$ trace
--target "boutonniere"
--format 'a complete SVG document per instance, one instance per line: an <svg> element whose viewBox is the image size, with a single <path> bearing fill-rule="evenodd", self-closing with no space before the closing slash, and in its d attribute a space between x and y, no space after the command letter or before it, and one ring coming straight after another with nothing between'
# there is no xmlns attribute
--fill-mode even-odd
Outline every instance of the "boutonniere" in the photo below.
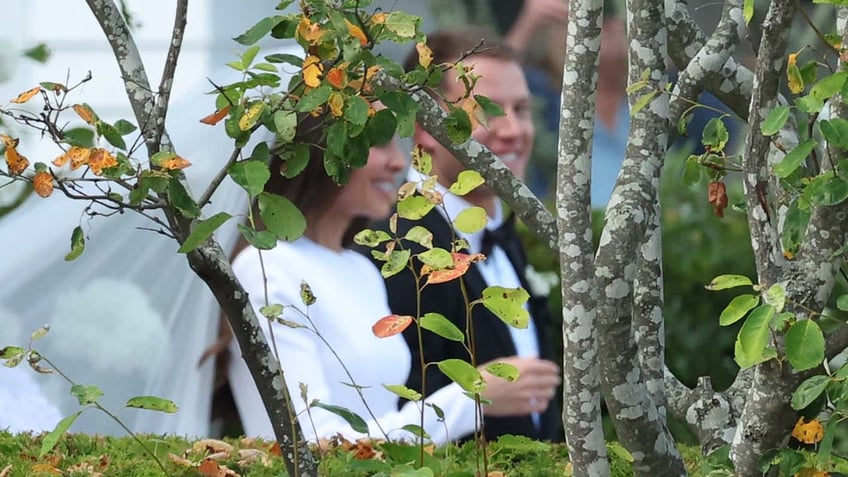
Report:
<svg viewBox="0 0 848 477"><path fill-rule="evenodd" d="M560 282L558 274L554 271L538 272L533 266L528 264L525 270L525 275L529 288L528 292L533 296L548 296L553 288L557 286Z"/></svg>

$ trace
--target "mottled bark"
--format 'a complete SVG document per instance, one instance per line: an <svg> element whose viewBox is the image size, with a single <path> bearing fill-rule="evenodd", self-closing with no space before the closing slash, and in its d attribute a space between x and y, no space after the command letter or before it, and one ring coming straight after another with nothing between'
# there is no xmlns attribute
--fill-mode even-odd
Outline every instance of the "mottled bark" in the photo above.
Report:
<svg viewBox="0 0 848 477"><path fill-rule="evenodd" d="M246 293L234 275L227 257L215 239L209 239L201 247L186 255L190 266L207 284L227 316L272 423L289 475L304 477L317 476L317 466L306 443L301 436L282 370L271 352ZM112 48L123 76L128 98L150 154L163 150L171 150L170 141L164 127L165 116L173 72L179 56L179 48L184 31L186 2L182 0L178 4L174 33L162 81L163 94L158 104L151 90L146 72L130 31L113 0L87 0L88 5L100 24ZM165 211L172 232L181 244L188 235L193 223L174 209Z"/></svg>
<svg viewBox="0 0 848 477"><path fill-rule="evenodd" d="M771 285L782 279L781 269L785 264L771 201L771 192L777 188L776 181L771 180L768 156L770 147L770 139L761 133L760 123L777 104L779 82L785 59L785 52L790 24L797 5L797 0L775 0L771 4L763 24L763 36L758 53L758 59L748 116L749 126L743 165L743 185L745 189L749 227L759 283ZM797 384L797 378L791 375L790 369L773 360L756 366L753 384L749 389L737 432L731 447L731 458L739 475L754 475L758 473L759 458L768 450L785 443L795 415L787 403Z"/></svg>
<svg viewBox="0 0 848 477"><path fill-rule="evenodd" d="M596 260L596 283L601 294L598 320L602 390L619 438L635 457L634 468L637 475L685 475L683 463L666 424L665 414L653 400L646 383L646 371L642 368L634 335L634 323L632 319L636 276L642 274L642 267L650 267L656 257L651 256L652 247L642 248L651 240L658 211L658 188L660 172L668 143L668 95L659 95L633 117L624 165L607 208L606 222ZM648 0L630 0L628 4L629 84L644 80L643 71L647 71L647 80L651 91L662 91L668 84L664 60L666 56L666 32L662 22L655 19L665 18L662 1ZM632 107L641 94L636 92L628 96ZM661 317L652 325L661 326Z"/></svg>
<svg viewBox="0 0 848 477"><path fill-rule="evenodd" d="M662 255L662 233L659 200L651 213L644 241L639 250L639 266L633 283L634 299L632 310L634 337L638 351L637 355L642 370L646 388L652 401L664 421L666 416L665 371L665 338L664 333Z"/></svg>
<svg viewBox="0 0 848 477"><path fill-rule="evenodd" d="M561 97L562 107L559 129L556 202L563 309L563 418L566 440L575 476L608 476L610 472L602 426L596 317L597 289L594 285L594 276L590 189L591 151L594 123L602 13L603 3L597 0L583 1L570 1L568 30Z"/></svg>
<svg viewBox="0 0 848 477"><path fill-rule="evenodd" d="M724 393L716 392L712 387L710 377L700 377L695 389L689 389L671 375L666 382L666 390L669 407L669 413L688 425L698 438L702 451L705 455L724 445L731 444L736 428L736 417L733 412L734 405L731 399Z"/></svg>
<svg viewBox="0 0 848 477"><path fill-rule="evenodd" d="M711 92L743 120L747 119L753 80L753 74L750 69L738 63L731 56L718 71L707 72L703 87ZM666 13L669 43L668 50L669 56L679 69L685 70L691 59L695 57L704 46L706 40L700 28L689 15L686 3L677 0Z"/></svg>
<svg viewBox="0 0 848 477"><path fill-rule="evenodd" d="M670 117L672 124L672 131L676 131L677 120L688 110L696 104L710 74L720 70L730 58L739 42L745 33L745 25L742 10L743 0L726 0L720 20L712 35L688 63L680 73L672 95Z"/></svg>
<svg viewBox="0 0 848 477"><path fill-rule="evenodd" d="M444 126L446 114L432 96L423 90L409 91L402 82L380 71L374 78L375 84L392 91L403 91L409 94L412 100L420 107L417 113L417 123L453 154L465 167L478 171L482 175L486 182L510 207L532 232L552 251L558 251L556 220L551 213L522 181L516 177L502 161L487 148L472 138L460 144L454 144L450 139Z"/></svg>

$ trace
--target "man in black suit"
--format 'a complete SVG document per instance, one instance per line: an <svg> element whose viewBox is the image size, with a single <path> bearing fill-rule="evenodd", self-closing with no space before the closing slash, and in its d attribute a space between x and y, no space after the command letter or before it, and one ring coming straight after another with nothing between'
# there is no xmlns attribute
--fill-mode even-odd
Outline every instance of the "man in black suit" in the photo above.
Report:
<svg viewBox="0 0 848 477"><path fill-rule="evenodd" d="M390 309L396 314L420 316L432 311L444 315L461 330L473 329L474 364L502 361L515 365L521 373L506 396L484 407L484 435L491 440L507 433L554 441L562 440L560 411L558 403L559 368L551 359L551 330L546 296L532 296L527 305L531 318L527 329L512 329L481 305L472 307L470 327L467 318L467 303L481 297L483 289L490 285L530 290L526 277L527 260L522 246L514 232L514 217L505 213L498 198L490 188L482 186L461 198L447 191L464 168L453 155L417 125L413 140L432 157L432 174L439 178L436 190L444 196L444 211L439 205L418 221L398 220L396 233L402 238L412 226L421 225L433 233L433 246L450 250L454 238L466 238L469 253L484 252L487 260L473 264L461 279L423 287L419 314L415 276L407 269L386 281ZM520 63L511 49L488 31L471 27L462 30L437 32L429 35L427 43L433 54L433 64L452 63L479 45L481 38L485 38L483 46L461 61L479 77L472 93L488 97L503 108L505 116L488 117L486 126L477 126L472 135L496 154L519 178L523 178L534 139L531 98ZM413 366L407 386L420 391L422 387L421 351L426 364L452 358L470 360L468 350L461 344L423 329L421 348L416 327L412 326L404 333L413 355ZM472 206L484 208L489 220L486 230L466 235L455 230L447 219ZM445 73L440 86L441 92L449 102L466 94L464 85L452 68ZM451 382L435 365L428 365L426 376L427 395ZM408 70L417 64L418 56L413 52L406 65ZM421 179L416 171L410 170L410 180ZM487 380L500 379L483 373ZM413 246L412 254L424 251ZM414 260L419 273L421 262Z"/></svg>

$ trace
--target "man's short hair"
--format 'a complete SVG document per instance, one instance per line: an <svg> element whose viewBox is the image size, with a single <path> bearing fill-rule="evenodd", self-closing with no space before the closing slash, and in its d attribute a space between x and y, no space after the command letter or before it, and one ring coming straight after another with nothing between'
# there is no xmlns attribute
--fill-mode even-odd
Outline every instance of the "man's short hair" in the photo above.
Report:
<svg viewBox="0 0 848 477"><path fill-rule="evenodd" d="M432 64L451 63L455 62L465 55L472 57L485 57L521 63L517 53L496 33L490 29L484 27L468 25L458 29L452 29L438 30L427 35L426 43L433 54ZM407 56L404 62L405 71L410 71L418 65L418 53L414 48Z"/></svg>

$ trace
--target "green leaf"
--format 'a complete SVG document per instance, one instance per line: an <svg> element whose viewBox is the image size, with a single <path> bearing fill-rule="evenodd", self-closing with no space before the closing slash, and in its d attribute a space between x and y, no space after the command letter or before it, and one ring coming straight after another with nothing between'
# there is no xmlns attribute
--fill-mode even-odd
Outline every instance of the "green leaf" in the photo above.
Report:
<svg viewBox="0 0 848 477"><path fill-rule="evenodd" d="M650 102L659 92L655 90L644 94L639 97L635 102L631 109L630 116L634 117L643 109L647 106Z"/></svg>
<svg viewBox="0 0 848 477"><path fill-rule="evenodd" d="M500 449L507 449L514 451L525 453L539 453L550 452L552 448L551 444L546 442L538 441L529 437L521 435L513 435L507 434L498 437L497 446Z"/></svg>
<svg viewBox="0 0 848 477"><path fill-rule="evenodd" d="M753 286L753 284L749 278L742 275L726 274L724 275L720 275L716 277L705 287L707 290L716 291L742 286Z"/></svg>
<svg viewBox="0 0 848 477"><path fill-rule="evenodd" d="M71 240L71 249L69 253L65 255L64 260L67 261L72 261L81 256L84 251L85 247L85 239L84 234L81 227L78 226L73 229Z"/></svg>
<svg viewBox="0 0 848 477"><path fill-rule="evenodd" d="M294 111L286 110L277 110L273 116L274 126L276 130L276 136L279 143L286 144L291 142L294 138L296 134L297 120L297 115Z"/></svg>
<svg viewBox="0 0 848 477"><path fill-rule="evenodd" d="M365 434L368 433L368 426L362 417L346 408L322 403L315 400L309 407L317 407L328 411L344 419L351 427L354 431Z"/></svg>
<svg viewBox="0 0 848 477"><path fill-rule="evenodd" d="M233 39L240 44L246 46L252 45L260 40L270 33L273 28L279 24L284 17L278 16L273 16L264 18L252 26L246 31Z"/></svg>
<svg viewBox="0 0 848 477"><path fill-rule="evenodd" d="M796 410L800 410L805 408L818 398L825 390L830 381L827 375L816 375L807 379L801 383L793 394L791 400L791 407Z"/></svg>
<svg viewBox="0 0 848 477"><path fill-rule="evenodd" d="M813 139L807 139L783 157L779 163L774 166L774 172L778 177L785 178L792 174L797 169L816 147L817 141Z"/></svg>
<svg viewBox="0 0 848 477"><path fill-rule="evenodd" d="M700 163L700 156L694 155L690 155L686 160L681 180L682 185L687 186L695 185L700 182L704 168Z"/></svg>
<svg viewBox="0 0 848 477"><path fill-rule="evenodd" d="M249 68L252 64L254 60L260 49L259 45L253 45L246 49L242 56L242 64L244 65L245 69Z"/></svg>
<svg viewBox="0 0 848 477"><path fill-rule="evenodd" d="M433 248L417 254L417 258L422 262L438 270L444 269L453 266L453 259L449 251L441 248Z"/></svg>
<svg viewBox="0 0 848 477"><path fill-rule="evenodd" d="M420 195L411 195L398 202L397 207L398 217L411 220L419 220L425 216L434 208L434 204L429 201L424 197Z"/></svg>
<svg viewBox="0 0 848 477"><path fill-rule="evenodd" d="M407 233L404 238L405 239L418 244L425 248L433 248L433 234L429 230L422 226L416 225L411 228Z"/></svg>
<svg viewBox="0 0 848 477"><path fill-rule="evenodd" d="M138 128L135 125L123 119L119 119L119 120L115 122L114 127L120 135L124 136L133 132Z"/></svg>
<svg viewBox="0 0 848 477"><path fill-rule="evenodd" d="M258 202L260 210L260 215L268 230L277 236L280 240L292 241L302 236L305 231L306 225L306 219L298 208L288 199L279 195L263 192L258 197Z"/></svg>
<svg viewBox="0 0 848 477"><path fill-rule="evenodd" d="M453 221L453 224L456 229L461 232L471 234L482 230L486 225L488 220L486 211L481 207L474 206L464 209L457 215Z"/></svg>
<svg viewBox="0 0 848 477"><path fill-rule="evenodd" d="M380 230L365 229L357 233L354 237L354 243L364 246L372 247L372 248L386 241L391 240L391 236L384 231Z"/></svg>
<svg viewBox="0 0 848 477"><path fill-rule="evenodd" d="M507 288L499 286L489 286L483 290L481 299L483 304L486 308L511 327L524 329L528 327L529 321L529 314L525 307L526 302L529 298L527 291L522 288Z"/></svg>
<svg viewBox="0 0 848 477"><path fill-rule="evenodd" d="M807 114L819 113L822 109L824 105L823 101L816 98L811 95L807 95L796 99L795 104L798 109L803 112Z"/></svg>
<svg viewBox="0 0 848 477"><path fill-rule="evenodd" d="M809 94L820 100L825 101L841 90L848 76L848 72L838 72L823 78L811 87Z"/></svg>
<svg viewBox="0 0 848 477"><path fill-rule="evenodd" d="M517 367L511 364L504 362L496 362L486 366L485 370L493 375L506 380L512 382L518 379L520 373Z"/></svg>
<svg viewBox="0 0 848 477"><path fill-rule="evenodd" d="M613 441L614 442L608 442L606 446L610 454L617 456L620 459L626 462L631 463L635 462L635 459L631 453L621 444Z"/></svg>
<svg viewBox="0 0 848 477"><path fill-rule="evenodd" d="M772 306L778 313L782 311L785 305L785 291L782 285L778 284L771 285L764 296L764 303Z"/></svg>
<svg viewBox="0 0 848 477"><path fill-rule="evenodd" d="M103 392L99 387L91 385L83 386L85 385L74 384L70 390L70 394L78 399L79 404L83 406L95 403L99 398L103 396Z"/></svg>
<svg viewBox="0 0 848 477"><path fill-rule="evenodd" d="M761 125L761 131L763 135L768 136L776 134L785 124L789 117L790 110L788 106L782 105L776 107L770 111L766 118L763 121Z"/></svg>
<svg viewBox="0 0 848 477"><path fill-rule="evenodd" d="M208 219L197 222L189 235L178 250L178 253L187 253L194 250L210 237L214 232L219 227L232 217L227 212L219 212Z"/></svg>
<svg viewBox="0 0 848 477"><path fill-rule="evenodd" d="M266 230L258 231L253 228L243 224L237 224L237 226L242 235L247 242L256 248L262 250L269 250L274 248L277 243L277 237L272 233Z"/></svg>
<svg viewBox="0 0 848 477"><path fill-rule="evenodd" d="M443 315L435 312L429 312L420 318L418 324L421 328L429 331L449 340L459 342L464 342L465 336L463 332L452 322Z"/></svg>
<svg viewBox="0 0 848 477"><path fill-rule="evenodd" d="M405 269L411 255L411 250L393 250L389 256L387 261L381 266L381 274L384 278L388 278L396 274Z"/></svg>
<svg viewBox="0 0 848 477"><path fill-rule="evenodd" d="M423 437L429 439L430 437L423 428L417 425L413 424L408 424L400 428L412 434L419 437Z"/></svg>
<svg viewBox="0 0 848 477"><path fill-rule="evenodd" d="M303 60L300 56L289 54L284 54L280 53L278 54L273 54L265 56L265 60L271 63L286 63L290 64L299 68L302 67Z"/></svg>
<svg viewBox="0 0 848 477"><path fill-rule="evenodd" d="M834 418L833 416L829 418L824 430L824 435L822 439L818 444L818 449L816 463L817 468L824 469L831 463L831 458L834 439L839 425L842 423L840 419Z"/></svg>
<svg viewBox="0 0 848 477"><path fill-rule="evenodd" d="M47 335L51 328L47 325L43 325L34 331L31 335L30 339L31 341L35 341L39 340L45 336Z"/></svg>
<svg viewBox="0 0 848 477"><path fill-rule="evenodd" d="M836 304L838 309L842 311L848 311L848 294L842 294L837 300Z"/></svg>
<svg viewBox="0 0 848 477"><path fill-rule="evenodd" d="M758 305L759 301L759 297L754 295L747 294L734 297L728 305L722 312L720 316L720 326L728 326L736 322L742 318L752 309Z"/></svg>
<svg viewBox="0 0 848 477"><path fill-rule="evenodd" d="M366 130L368 136L369 142L372 146L376 146L386 144L394 138L398 126L398 122L393 112L388 109L381 109L374 114L370 120L370 127ZM356 102L362 103L361 100Z"/></svg>
<svg viewBox="0 0 848 477"><path fill-rule="evenodd" d="M24 348L16 346L6 346L0 350L0 359L9 359L16 358L25 354L27 350Z"/></svg>
<svg viewBox="0 0 848 477"><path fill-rule="evenodd" d="M824 360L825 343L824 336L819 326L816 322L808 319L798 321L792 325L786 335L786 355L789 362L796 371L802 371L813 368L820 365Z"/></svg>
<svg viewBox="0 0 848 477"><path fill-rule="evenodd" d="M63 131L63 141L73 146L86 147L94 147L94 139L95 135L93 130L86 127L77 127L79 128L68 129Z"/></svg>
<svg viewBox="0 0 848 477"><path fill-rule="evenodd" d="M477 172L473 170L462 170L459 174L456 181L450 186L449 191L458 196L463 196L469 193L485 182L482 176Z"/></svg>
<svg viewBox="0 0 848 477"><path fill-rule="evenodd" d="M266 184L270 177L270 172L266 163L259 160L247 160L233 163L228 169L228 173L233 180L247 191L251 198L255 197L263 191Z"/></svg>
<svg viewBox="0 0 848 477"><path fill-rule="evenodd" d="M729 139L729 133L722 119L717 117L715 117L709 120L702 133L702 141L703 145L708 147L715 151L723 151Z"/></svg>
<svg viewBox="0 0 848 477"><path fill-rule="evenodd" d="M744 0L743 5L743 17L746 24L749 24L754 14L754 6L755 0Z"/></svg>
<svg viewBox="0 0 848 477"><path fill-rule="evenodd" d="M466 141L470 138L472 130L472 126L470 118L467 112L460 108L452 107L448 115L445 119L443 123L446 129L448 137L453 144L460 144Z"/></svg>
<svg viewBox="0 0 848 477"><path fill-rule="evenodd" d="M23 56L38 62L40 63L44 63L48 60L50 55L50 51L48 47L45 43L40 43L32 47L27 49L22 52ZM50 87L45 89L51 89Z"/></svg>
<svg viewBox="0 0 848 477"><path fill-rule="evenodd" d="M753 310L745 321L740 330L737 337L735 349L735 359L740 368L745 369L761 362L764 356L769 336L770 324L774 314L774 308L769 305L761 305Z"/></svg>
<svg viewBox="0 0 848 477"><path fill-rule="evenodd" d="M298 112L309 112L326 103L332 93L332 89L328 84L323 84L317 88L312 89L303 95L300 101L298 102L296 107Z"/></svg>
<svg viewBox="0 0 848 477"><path fill-rule="evenodd" d="M126 150L127 148L126 144L122 136L116 128L112 125L102 121L98 121L96 128L98 132L98 134L105 138L111 145L122 150Z"/></svg>
<svg viewBox="0 0 848 477"><path fill-rule="evenodd" d="M174 178L169 181L168 196L170 203L180 211L186 218L196 218L201 215L201 211L198 205L188 193L183 184L178 178Z"/></svg>
<svg viewBox="0 0 848 477"><path fill-rule="evenodd" d="M479 95L473 95L475 101L479 104L485 115L491 117L504 116L505 114L502 107L497 103L485 96Z"/></svg>
<svg viewBox="0 0 848 477"><path fill-rule="evenodd" d="M259 311L262 316L269 320L275 320L281 316L284 310L284 306L280 304L273 304L271 305L267 305L260 307Z"/></svg>
<svg viewBox="0 0 848 477"><path fill-rule="evenodd" d="M125 407L142 409L167 413L172 414L178 412L178 406L173 401L155 396L135 396L137 397L130 398L125 405Z"/></svg>
<svg viewBox="0 0 848 477"><path fill-rule="evenodd" d="M486 387L486 383L478 369L477 369L467 362L460 359L447 359L437 363L438 368L449 378L460 386L464 390L469 393L476 394L482 392Z"/></svg>
<svg viewBox="0 0 848 477"><path fill-rule="evenodd" d="M832 145L844 149L848 149L848 121L839 117L828 120L821 120L819 123L820 130L824 138Z"/></svg>
<svg viewBox="0 0 848 477"><path fill-rule="evenodd" d="M39 458L42 458L50 452L56 445L62 436L71 426L74 422L81 414L84 410L81 410L61 420L52 431L43 438L41 448L39 454Z"/></svg>
<svg viewBox="0 0 848 477"><path fill-rule="evenodd" d="M848 181L839 176L834 176L826 179L818 185L813 192L811 200L814 204L825 206L829 206L839 204L848 199Z"/></svg>
<svg viewBox="0 0 848 477"><path fill-rule="evenodd" d="M392 11L387 16L383 25L387 29L401 38L411 39L415 37L417 33L417 27L420 22L420 18L401 11Z"/></svg>
<svg viewBox="0 0 848 477"><path fill-rule="evenodd" d="M412 401L420 401L423 397L421 393L418 392L403 385L391 385L383 384L383 387L400 397L407 400Z"/></svg>
<svg viewBox="0 0 848 477"><path fill-rule="evenodd" d="M284 163L281 171L284 177L289 178L293 178L302 172L308 164L310 157L310 146L305 143L300 143L295 145L284 153L283 156Z"/></svg>

